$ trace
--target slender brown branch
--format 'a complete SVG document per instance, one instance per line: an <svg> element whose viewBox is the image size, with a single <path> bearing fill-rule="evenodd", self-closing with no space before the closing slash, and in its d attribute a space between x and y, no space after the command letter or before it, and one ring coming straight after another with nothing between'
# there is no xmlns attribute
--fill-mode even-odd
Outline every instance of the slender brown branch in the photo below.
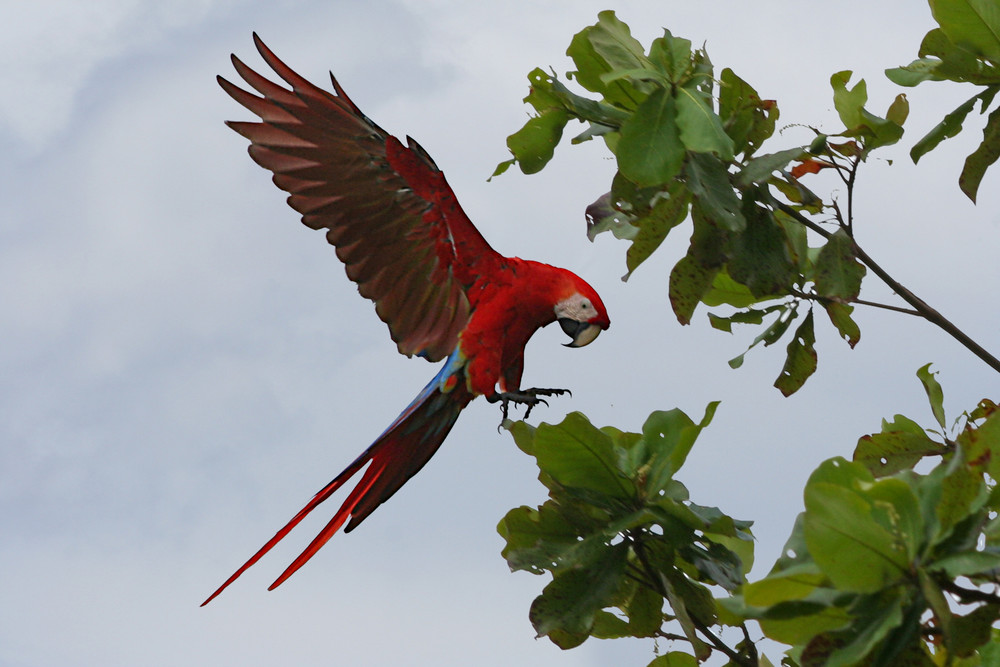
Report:
<svg viewBox="0 0 1000 667"><path fill-rule="evenodd" d="M879 308L913 316L923 317L921 313L913 309L876 302L860 299L855 299L851 302L861 305L865 305L871 307Z"/></svg>
<svg viewBox="0 0 1000 667"><path fill-rule="evenodd" d="M855 253L859 260L877 275L905 301L909 304L925 319L942 329L962 344L985 363L1000 373L1000 361L939 312L894 279L880 266L855 242L854 247Z"/></svg>
<svg viewBox="0 0 1000 667"><path fill-rule="evenodd" d="M921 313L915 310L898 306L860 299L854 299L848 303L855 303L861 305L878 308L915 316L922 317ZM821 296L812 292L805 292L793 288L789 288L788 293L798 298L803 299L817 301L821 303L836 302L848 304L845 300Z"/></svg>
<svg viewBox="0 0 1000 667"><path fill-rule="evenodd" d="M945 331L993 369L1000 373L1000 361L939 312L897 281L878 264L852 239L854 252L857 258L874 273L901 298L915 310L917 314ZM775 202L778 208L809 229L828 239L832 234L788 205L781 202Z"/></svg>

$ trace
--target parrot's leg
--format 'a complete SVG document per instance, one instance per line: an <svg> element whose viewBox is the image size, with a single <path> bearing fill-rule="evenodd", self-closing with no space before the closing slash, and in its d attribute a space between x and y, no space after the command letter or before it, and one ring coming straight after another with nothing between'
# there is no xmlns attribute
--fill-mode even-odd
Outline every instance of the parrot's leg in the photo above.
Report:
<svg viewBox="0 0 1000 667"><path fill-rule="evenodd" d="M512 392L498 392L486 398L491 403L500 402L504 421L508 418L509 404L522 404L527 406L524 418L528 418L533 407L540 403L548 405L547 401L538 396L555 396L572 393L567 389L541 388L531 388Z"/></svg>

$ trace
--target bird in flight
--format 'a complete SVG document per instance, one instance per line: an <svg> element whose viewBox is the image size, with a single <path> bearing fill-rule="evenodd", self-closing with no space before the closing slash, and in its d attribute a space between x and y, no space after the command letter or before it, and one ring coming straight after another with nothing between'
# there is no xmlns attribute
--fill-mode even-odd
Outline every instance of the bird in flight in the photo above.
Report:
<svg viewBox="0 0 1000 667"><path fill-rule="evenodd" d="M261 121L229 121L227 125L250 141L250 158L273 173L273 183L290 194L287 201L308 227L323 231L361 295L373 301L400 353L444 362L439 372L398 417L360 456L323 488L304 507L202 604L210 602L290 532L297 524L361 470L365 472L325 528L270 586L271 591L298 570L346 523L345 533L351 531L425 465L447 436L461 411L478 395L501 405L505 419L509 403L526 405L528 411L546 397L566 393L563 389L520 389L526 343L536 330L556 321L571 339L567 347L584 347L611 325L604 305L595 290L575 273L539 262L503 256L492 249L461 208L444 176L424 149L408 136L405 145L364 115L330 74L334 93L319 88L291 70L254 34L255 44L264 61L286 85L272 82L232 55L235 70L256 95L218 76L220 86Z"/></svg>

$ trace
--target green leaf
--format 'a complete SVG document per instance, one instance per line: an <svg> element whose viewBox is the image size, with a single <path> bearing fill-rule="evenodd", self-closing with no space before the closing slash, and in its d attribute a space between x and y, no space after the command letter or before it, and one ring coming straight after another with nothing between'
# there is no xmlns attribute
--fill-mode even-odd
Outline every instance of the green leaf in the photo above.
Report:
<svg viewBox="0 0 1000 667"><path fill-rule="evenodd" d="M698 435L711 421L720 402L716 401L709 404L700 423L696 424L682 410L657 411L650 414L643 426L642 434L650 453L645 488L645 496L653 497L666 487L667 483L683 464Z"/></svg>
<svg viewBox="0 0 1000 667"><path fill-rule="evenodd" d="M743 214L747 222L746 231L732 239L731 248L732 255L728 267L729 275L735 280L747 286L757 298L785 293L798 275L790 256L787 238L782 227L768 209L753 204L744 207Z"/></svg>
<svg viewBox="0 0 1000 667"><path fill-rule="evenodd" d="M930 369L931 364L929 363L917 370L917 376L920 380L927 394L934 417L942 429L946 429L945 415L943 405L943 391L940 385L937 381Z"/></svg>
<svg viewBox="0 0 1000 667"><path fill-rule="evenodd" d="M862 78L851 90L846 87L853 73L849 69L832 75L830 81L834 91L834 105L845 127L849 130L857 127L863 124L863 118L861 113L868 99L866 83Z"/></svg>
<svg viewBox="0 0 1000 667"><path fill-rule="evenodd" d="M972 656L978 648L990 642L992 635L992 627L1000 616L1000 605L994 604L987 604L977 608L965 616L955 616L952 620L952 651L957 657L964 658ZM982 664L989 664L984 661Z"/></svg>
<svg viewBox="0 0 1000 667"><path fill-rule="evenodd" d="M994 552L972 551L959 552L939 559L927 565L926 569L930 571L940 571L952 579L962 576L969 576L991 572L1000 569L1000 553Z"/></svg>
<svg viewBox="0 0 1000 667"><path fill-rule="evenodd" d="M719 118L714 112L709 103L697 89L683 87L678 89L676 98L677 110L677 123L681 140L688 150L699 153L712 153L724 161L731 161L734 156L734 142L725 132Z"/></svg>
<svg viewBox="0 0 1000 667"><path fill-rule="evenodd" d="M965 428L956 438L971 466L978 470L986 470L994 480L1000 479L1000 411L990 411L985 417L985 420L978 424L967 423Z"/></svg>
<svg viewBox="0 0 1000 667"><path fill-rule="evenodd" d="M956 525L964 521L980 510L985 499L986 489L982 474L977 471L972 470L966 462L963 452L959 452L938 466L944 470L937 487L929 492L939 491L934 507L934 514L938 522L935 541L940 541L951 536ZM931 475L926 478L928 485L937 479L937 475Z"/></svg>
<svg viewBox="0 0 1000 667"><path fill-rule="evenodd" d="M787 330L791 323L797 316L797 309L789 306L786 304L782 304L777 311L778 315L766 329L758 335L744 353L732 359L728 362L731 368L738 368L742 365L745 355L758 344L763 342L765 347L770 345L777 341Z"/></svg>
<svg viewBox="0 0 1000 667"><path fill-rule="evenodd" d="M685 79L692 67L692 41L682 38L674 37L669 30L664 29L664 35L654 40L651 44L649 52L649 59L667 82L674 83L680 83Z"/></svg>
<svg viewBox="0 0 1000 667"><path fill-rule="evenodd" d="M648 667L697 667L698 661L694 656L678 651L672 651L666 654L658 656L646 666Z"/></svg>
<svg viewBox="0 0 1000 667"><path fill-rule="evenodd" d="M983 131L984 139L978 148L971 154L967 158L959 180L960 189L975 203L980 183L987 169L1000 158L1000 107L989 115L986 126Z"/></svg>
<svg viewBox="0 0 1000 667"><path fill-rule="evenodd" d="M567 52L578 68L573 77L586 89L603 95L607 101L627 109L635 109L646 93L637 89L628 81L620 79L608 81L603 76L616 71L642 69L649 66L642 45L631 36L629 27L618 19L613 11L601 11L597 24L584 29L573 38Z"/></svg>
<svg viewBox="0 0 1000 667"><path fill-rule="evenodd" d="M885 75L894 83L901 86L912 87L928 80L941 80L945 78L937 71L942 61L936 58L923 57L915 60L904 66L885 70Z"/></svg>
<svg viewBox="0 0 1000 667"><path fill-rule="evenodd" d="M707 217L724 229L735 232L745 230L746 222L741 209L742 205L733 188L726 165L715 156L703 153L695 153L690 156L685 172L688 187L697 199L701 210Z"/></svg>
<svg viewBox="0 0 1000 667"><path fill-rule="evenodd" d="M871 483L871 477L861 466L841 459L833 459L822 464L809 480L804 492L806 509L804 524L805 539L810 553L816 562L837 588L862 593L876 592L900 579L908 570L907 554L899 536L886 529L874 516L874 499L858 489L858 482Z"/></svg>
<svg viewBox="0 0 1000 667"><path fill-rule="evenodd" d="M909 114L909 105L905 94L898 94L887 111L885 119L898 126L902 126Z"/></svg>
<svg viewBox="0 0 1000 667"><path fill-rule="evenodd" d="M965 47L995 63L1000 63L1000 6L993 0L929 0L933 16L944 32L954 44Z"/></svg>
<svg viewBox="0 0 1000 667"><path fill-rule="evenodd" d="M823 297L851 301L857 298L866 269L856 258L853 241L843 229L839 229L827 240L815 262L815 287L818 294Z"/></svg>
<svg viewBox="0 0 1000 667"><path fill-rule="evenodd" d="M671 271L669 278L668 296L673 310L679 322L683 325L689 324L696 308L703 298L712 288L714 280L719 272L718 268L709 268L700 263L690 255L686 255L677 262Z"/></svg>
<svg viewBox="0 0 1000 667"><path fill-rule="evenodd" d="M511 509L499 523L497 528L498 533L507 541L502 553L512 571L525 570L538 574L554 568L553 564L570 548L578 544L578 533L576 528L567 522L565 517L557 511L553 505L546 503L536 510L525 506Z"/></svg>
<svg viewBox="0 0 1000 667"><path fill-rule="evenodd" d="M853 456L853 460L864 465L874 475L879 477L893 474L901 470L910 469L923 457L943 454L946 450L941 444L931 440L922 430L918 433L902 431L892 431L864 436L859 439Z"/></svg>
<svg viewBox="0 0 1000 667"><path fill-rule="evenodd" d="M738 308L746 307L758 302L758 298L752 294L747 286L733 280L726 271L721 271L714 276L711 288L702 298L702 302L711 308L726 304Z"/></svg>
<svg viewBox="0 0 1000 667"><path fill-rule="evenodd" d="M889 601L879 596L869 596L852 610L856 617L851 632L845 633L848 640L830 653L824 665L826 667L844 667L856 665L878 645L890 632L901 624L903 620L901 596L893 596ZM803 663L806 663L804 651Z"/></svg>
<svg viewBox="0 0 1000 667"><path fill-rule="evenodd" d="M736 183L741 186L748 186L754 183L760 183L769 180L773 172L783 170L791 161L801 158L806 151L802 146L756 157L748 162L736 176Z"/></svg>
<svg viewBox="0 0 1000 667"><path fill-rule="evenodd" d="M618 167L623 176L641 186L665 185L680 172L685 153L677 125L675 100L665 88L657 88L636 110L632 116L622 126L620 139L617 146Z"/></svg>
<svg viewBox="0 0 1000 667"><path fill-rule="evenodd" d="M910 156L915 165L922 156L932 150L944 140L955 136L960 132L965 119L974 106L975 102L980 95L976 95L945 116L943 120L933 128L910 149Z"/></svg>
<svg viewBox="0 0 1000 667"><path fill-rule="evenodd" d="M528 120L522 129L508 137L507 146L514 155L523 173L528 174L537 173L552 159L556 145L559 143L564 128L569 119L569 114L561 109L554 109L545 112L541 115Z"/></svg>
<svg viewBox="0 0 1000 667"><path fill-rule="evenodd" d="M815 340L812 309L797 329L794 337L787 347L787 357L782 370L774 384L781 392L786 397L796 392L815 371L817 367L817 354L814 348Z"/></svg>
<svg viewBox="0 0 1000 667"><path fill-rule="evenodd" d="M646 215L632 221L632 225L638 227L638 232L626 254L626 263L628 271L622 280L627 280L635 269L657 249L671 230L686 219L691 198L689 189L679 185L672 188L667 197L660 199Z"/></svg>
<svg viewBox="0 0 1000 667"><path fill-rule="evenodd" d="M613 441L608 435L592 425L582 413L570 413L559 425L540 424L535 431L534 452L539 468L562 486L590 490L615 498L632 498L635 491L633 484L619 471Z"/></svg>
<svg viewBox="0 0 1000 667"><path fill-rule="evenodd" d="M853 306L833 301L828 301L823 303L824 308L833 324L852 349L859 342L861 333L858 326L850 316L854 309Z"/></svg>
<svg viewBox="0 0 1000 667"><path fill-rule="evenodd" d="M773 135L779 114L778 108L773 100L762 101L755 89L729 69L725 68L721 71L719 99L719 114L728 135L734 140L734 153L745 152L748 156L758 149L764 141Z"/></svg>
<svg viewBox="0 0 1000 667"><path fill-rule="evenodd" d="M620 544L606 550L602 558L586 567L570 569L554 577L532 604L529 611L529 618L539 637L546 636L561 648L568 649L583 643L590 633L597 611L612 604L612 597L619 587L624 574L628 549L626 545Z"/></svg>
<svg viewBox="0 0 1000 667"><path fill-rule="evenodd" d="M663 623L663 597L649 587L638 585L631 599L622 607L629 617L628 626L631 637L654 637L661 628Z"/></svg>

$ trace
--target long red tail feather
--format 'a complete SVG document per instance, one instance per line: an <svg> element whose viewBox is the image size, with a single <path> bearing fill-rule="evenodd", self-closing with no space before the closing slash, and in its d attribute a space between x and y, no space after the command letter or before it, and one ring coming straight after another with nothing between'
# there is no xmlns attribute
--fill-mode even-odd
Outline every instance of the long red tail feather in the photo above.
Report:
<svg viewBox="0 0 1000 667"><path fill-rule="evenodd" d="M306 548L270 586L269 591L275 589L303 565L349 520L345 533L358 526L367 516L390 497L433 456L453 426L460 412L472 399L460 372L452 391L441 392L440 381L448 365L380 437L340 474L323 488L282 528L211 595L200 606L209 603L269 551L314 509L326 500L366 465L370 462L359 483L351 492L331 520Z"/></svg>

